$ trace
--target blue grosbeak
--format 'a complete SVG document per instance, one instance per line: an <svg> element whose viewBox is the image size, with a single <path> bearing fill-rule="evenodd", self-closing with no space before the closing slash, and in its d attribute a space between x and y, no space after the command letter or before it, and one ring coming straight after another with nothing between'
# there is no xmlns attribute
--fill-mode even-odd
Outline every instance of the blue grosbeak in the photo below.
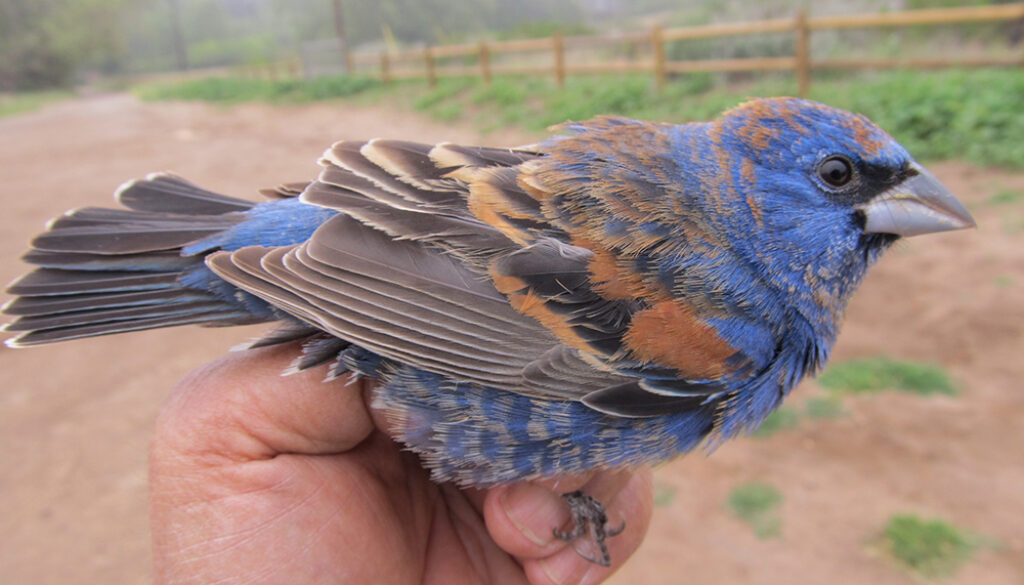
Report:
<svg viewBox="0 0 1024 585"><path fill-rule="evenodd" d="M533 146L498 149L388 141L340 142L325 152L318 180L268 191L272 201L256 204L212 193L171 175L155 175L121 188L118 199L128 210L85 208L56 219L25 258L41 267L14 284L8 314L19 316L7 330L26 332L10 343L19 346L186 323L216 326L280 320L285 325L252 346L305 340L295 371L328 363L333 376L348 372L380 380L373 400L403 443L418 454L436 481L478 486L657 462L757 427L803 376L816 372L828 358L849 299L872 262L899 237L973 226L968 211L891 137L864 117L800 99L750 100L711 122L670 125L607 117L563 125L557 136ZM570 495L576 528L559 536L569 540L589 531L602 546L606 528L599 504L578 492Z"/></svg>

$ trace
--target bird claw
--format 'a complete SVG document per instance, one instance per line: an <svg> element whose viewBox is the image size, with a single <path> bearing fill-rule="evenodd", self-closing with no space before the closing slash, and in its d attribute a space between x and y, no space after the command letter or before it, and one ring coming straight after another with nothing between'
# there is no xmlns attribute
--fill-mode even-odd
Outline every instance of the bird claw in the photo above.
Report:
<svg viewBox="0 0 1024 585"><path fill-rule="evenodd" d="M605 508L599 501L579 490L562 495L566 501L571 513L572 527L570 531L553 530L554 536L562 541L571 542L588 534L600 552L600 556L596 558L588 556L577 548L577 553L586 560L604 567L610 566L610 556L606 542L607 538L620 534L625 529L625 522L614 528L608 528L608 520Z"/></svg>

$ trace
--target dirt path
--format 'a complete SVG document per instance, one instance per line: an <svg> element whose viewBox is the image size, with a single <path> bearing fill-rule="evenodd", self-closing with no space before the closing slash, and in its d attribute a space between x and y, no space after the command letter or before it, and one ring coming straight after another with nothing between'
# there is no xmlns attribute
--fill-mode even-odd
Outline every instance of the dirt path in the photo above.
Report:
<svg viewBox="0 0 1024 585"><path fill-rule="evenodd" d="M657 483L664 500L644 548L617 578L616 583L871 583L879 585L915 582L876 553L872 544L890 514L912 512L942 517L1002 543L983 551L949 583L1021 584L1024 574L1024 470L1024 396L1019 382L1024 374L1024 204L991 205L984 202L1001 189L1024 191L1024 177L945 163L932 169L973 207L981 230L911 241L889 255L870 276L852 306L835 358L883 354L945 363L966 389L961 397L924 399L893 394L845 400L846 417L810 422L767 439L747 439L724 446L709 459L697 454L660 469ZM0 584L144 583L150 580L144 458L157 407L172 384L188 371L259 330L202 330L187 328L98 339L30 350L0 349L0 445ZM225 110L200 104L141 104L126 96L103 96L54 106L36 113L0 121L0 193L6 210L0 217L0 280L9 281L23 270L15 259L46 219L70 207L104 204L119 182L156 170L173 170L213 189L243 195L284 180L302 180L316 173L315 158L334 140L377 136L494 144L524 143L535 137L512 132L482 136L466 128L428 122L412 114L328 104L277 108L253 104ZM726 495L738 483L753 479L773 482L784 494L781 537L762 541L724 510ZM797 402L820 392L811 382L796 391Z"/></svg>

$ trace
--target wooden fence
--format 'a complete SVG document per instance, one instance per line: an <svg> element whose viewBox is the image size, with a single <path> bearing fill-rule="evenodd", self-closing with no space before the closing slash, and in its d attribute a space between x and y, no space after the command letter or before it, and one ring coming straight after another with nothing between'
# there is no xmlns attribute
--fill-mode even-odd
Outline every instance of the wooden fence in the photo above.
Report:
<svg viewBox="0 0 1024 585"><path fill-rule="evenodd" d="M910 58L844 58L814 59L811 53L811 35L817 31L844 29L870 29L926 25L1008 21L1024 19L1024 3L990 6L917 10L904 12L812 17L801 11L793 18L675 28L656 27L647 32L619 35L554 37L432 46L407 51L352 55L355 67L375 75L386 82L404 78L425 78L432 87L440 77L478 76L488 84L496 74L552 75L560 87L568 75L633 72L652 73L658 89L663 87L669 74L708 72L792 71L796 73L800 96L806 95L813 71L825 69L934 68L965 66L1024 66L1024 42L1016 53ZM757 35L767 33L793 35L794 54L790 56L691 60L667 60L666 44L686 40ZM614 60L597 63L571 63L567 58L565 46L570 43L574 45L630 44L649 47L650 58L631 60ZM495 54L551 52L550 64L494 64ZM453 65L440 62L451 57L474 63Z"/></svg>

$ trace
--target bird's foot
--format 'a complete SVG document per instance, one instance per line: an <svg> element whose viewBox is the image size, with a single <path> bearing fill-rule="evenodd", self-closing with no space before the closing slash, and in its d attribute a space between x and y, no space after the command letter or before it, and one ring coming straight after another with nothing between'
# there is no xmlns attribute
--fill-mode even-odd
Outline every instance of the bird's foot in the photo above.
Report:
<svg viewBox="0 0 1024 585"><path fill-rule="evenodd" d="M625 527L625 523L613 528L608 526L608 520L605 508L600 502L582 491L578 490L562 495L569 506L572 518L572 528L568 531L554 530L554 535L561 540L568 542L576 540L587 535L600 552L598 557L591 556L576 548L578 554L585 559L596 564L606 567L610 566L610 556L606 542L607 538L615 536L622 532Z"/></svg>

